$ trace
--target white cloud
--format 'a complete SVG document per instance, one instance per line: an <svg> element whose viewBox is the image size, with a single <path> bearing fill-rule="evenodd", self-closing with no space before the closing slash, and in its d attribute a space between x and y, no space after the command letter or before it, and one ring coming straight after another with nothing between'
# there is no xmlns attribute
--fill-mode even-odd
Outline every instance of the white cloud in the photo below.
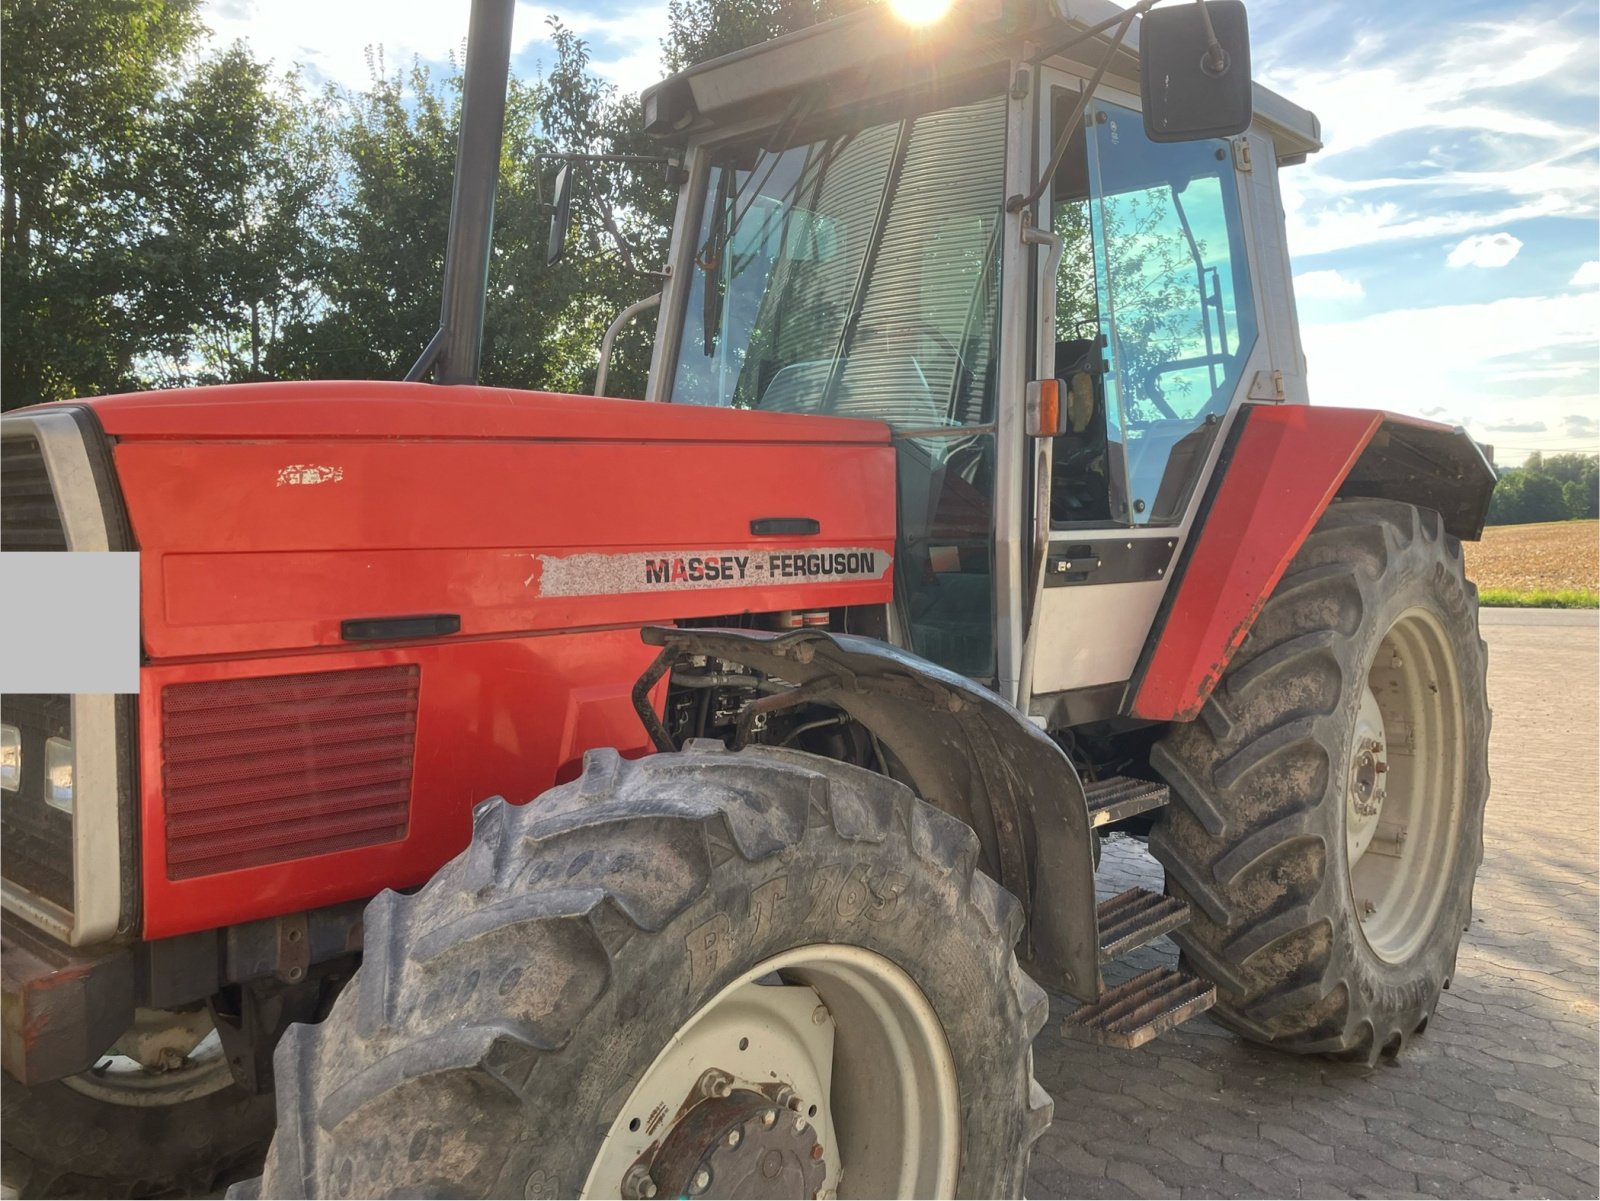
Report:
<svg viewBox="0 0 1600 1201"><path fill-rule="evenodd" d="M1360 300L1365 294L1362 284L1337 270L1327 269L1312 271L1296 275L1293 281L1296 296L1301 299L1342 300Z"/></svg>
<svg viewBox="0 0 1600 1201"><path fill-rule="evenodd" d="M202 18L223 45L239 39L249 42L258 57L270 59L282 70L298 63L316 79L361 89L369 83L368 48L380 47L391 71L417 57L437 63L453 53L460 59L467 34L470 0L439 0L426 4L396 4L389 0L211 0L202 7ZM553 13L591 44L595 72L635 93L660 78L660 41L666 29L666 3L626 10L604 17L580 10L568 11L520 0L515 11L512 52L515 56L547 38L546 17Z"/></svg>
<svg viewBox="0 0 1600 1201"><path fill-rule="evenodd" d="M1256 62L1262 80L1321 116L1325 149L1282 177L1292 253L1301 256L1408 239L1460 237L1539 217L1592 217L1596 211L1595 128L1588 122L1548 115L1530 98L1529 87L1588 97L1595 94L1592 57L1561 17L1542 19L1524 13L1503 22L1459 22L1439 25L1434 36L1420 42L1409 25L1392 34L1374 28L1361 34L1339 61L1274 60L1271 46L1260 46ZM1356 154L1401 135L1379 176ZM1472 147L1464 161L1458 145Z"/></svg>
<svg viewBox="0 0 1600 1201"><path fill-rule="evenodd" d="M1490 235L1473 235L1464 239L1451 250L1447 258L1447 266L1454 268L1469 266L1485 268L1496 268L1508 265L1516 256L1524 243L1508 233L1501 232Z"/></svg>
<svg viewBox="0 0 1600 1201"><path fill-rule="evenodd" d="M1567 437L1575 439L1581 439L1591 442L1600 437L1600 420L1588 415L1572 414L1563 418L1564 430Z"/></svg>
<svg viewBox="0 0 1600 1201"><path fill-rule="evenodd" d="M1569 417L1575 410L1600 412L1600 396L1594 381L1595 331L1600 328L1600 292L1580 292L1554 296L1505 298L1489 302L1381 312L1346 322L1307 323L1302 327L1311 397L1318 403L1383 408L1441 419L1459 421L1487 440L1491 424L1544 422L1548 430L1536 438L1548 449L1585 449L1592 443ZM1551 374L1537 390L1522 382L1530 371L1547 371Z"/></svg>
<svg viewBox="0 0 1600 1201"><path fill-rule="evenodd" d="M1582 287L1600 287L1600 261L1590 260L1582 264L1575 272L1569 281L1569 286Z"/></svg>

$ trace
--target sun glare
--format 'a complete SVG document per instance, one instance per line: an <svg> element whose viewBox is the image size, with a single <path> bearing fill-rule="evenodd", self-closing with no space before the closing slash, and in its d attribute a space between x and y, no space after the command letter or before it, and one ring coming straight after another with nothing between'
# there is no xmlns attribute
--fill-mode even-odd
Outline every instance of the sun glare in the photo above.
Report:
<svg viewBox="0 0 1600 1201"><path fill-rule="evenodd" d="M908 25L917 26L929 25L941 19L950 9L952 0L889 0L889 7L896 17Z"/></svg>

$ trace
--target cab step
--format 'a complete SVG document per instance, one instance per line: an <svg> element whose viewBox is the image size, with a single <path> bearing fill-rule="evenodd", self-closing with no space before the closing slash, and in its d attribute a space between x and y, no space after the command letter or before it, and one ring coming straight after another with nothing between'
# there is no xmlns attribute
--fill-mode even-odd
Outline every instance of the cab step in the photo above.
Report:
<svg viewBox="0 0 1600 1201"><path fill-rule="evenodd" d="M1096 913L1101 963L1110 962L1186 924L1190 915L1189 905L1179 898L1162 895L1143 888L1135 887L1098 904Z"/></svg>
<svg viewBox="0 0 1600 1201"><path fill-rule="evenodd" d="M1112 777L1086 783L1085 789L1091 828L1095 828L1164 806L1169 800L1169 788L1163 783L1127 777Z"/></svg>
<svg viewBox="0 0 1600 1201"><path fill-rule="evenodd" d="M1216 1001L1215 984L1173 968L1161 967L1149 970L1108 991L1095 1002L1078 1007L1066 1020L1063 1032L1072 1037L1122 1049L1134 1049L1211 1007Z"/></svg>

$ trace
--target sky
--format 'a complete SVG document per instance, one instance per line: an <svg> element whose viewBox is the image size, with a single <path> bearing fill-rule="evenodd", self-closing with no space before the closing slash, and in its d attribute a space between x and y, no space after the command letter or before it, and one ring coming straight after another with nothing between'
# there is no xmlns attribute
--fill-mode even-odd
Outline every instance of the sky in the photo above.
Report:
<svg viewBox="0 0 1600 1201"><path fill-rule="evenodd" d="M1280 176L1313 403L1382 407L1467 427L1505 466L1520 463L1529 452L1600 451L1600 39L1593 0L1248 0L1255 79L1319 114L1326 149ZM309 79L362 87L369 81L367 47L380 45L391 68L419 58L439 65L464 42L469 0L417 4L372 0L208 0L203 11L219 46L241 37L282 68L298 64ZM552 13L589 42L595 70L635 93L658 79L666 0L568 0L569 8L518 0L513 70L530 79L554 57L545 36Z"/></svg>

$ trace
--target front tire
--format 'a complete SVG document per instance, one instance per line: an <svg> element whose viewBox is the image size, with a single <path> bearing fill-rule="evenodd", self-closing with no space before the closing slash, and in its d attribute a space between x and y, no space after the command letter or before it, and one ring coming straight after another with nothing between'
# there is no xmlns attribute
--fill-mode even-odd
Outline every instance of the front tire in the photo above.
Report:
<svg viewBox="0 0 1600 1201"><path fill-rule="evenodd" d="M977 869L978 843L971 830L880 775L796 752L695 743L688 751L626 762L610 751L590 752L581 778L523 807L488 801L476 811L473 843L414 897L385 892L368 907L364 966L321 1025L292 1027L276 1054L280 1127L261 1184L261 1197L748 1195L757 1184L816 1192L819 1168L841 1195L1020 1196L1031 1146L1050 1119L1050 1101L1032 1080L1031 1040L1048 1015L1045 994L1019 971L1012 949L1022 921L1018 903ZM828 1096L794 1078L812 1012L839 1042ZM856 1068L894 1044L910 1091L872 1085L893 1073Z"/></svg>
<svg viewBox="0 0 1600 1201"><path fill-rule="evenodd" d="M1176 727L1152 751L1152 765L1170 783L1174 798L1151 834L1150 849L1166 870L1168 892L1190 902L1194 919L1175 936L1188 967L1218 984L1217 1020L1252 1040L1295 1052L1323 1052L1375 1062L1425 1027L1451 978L1482 854L1482 821L1488 793L1486 655L1477 627L1477 592L1464 575L1460 545L1432 511L1389 501L1336 502L1319 521L1279 583L1197 721Z"/></svg>

